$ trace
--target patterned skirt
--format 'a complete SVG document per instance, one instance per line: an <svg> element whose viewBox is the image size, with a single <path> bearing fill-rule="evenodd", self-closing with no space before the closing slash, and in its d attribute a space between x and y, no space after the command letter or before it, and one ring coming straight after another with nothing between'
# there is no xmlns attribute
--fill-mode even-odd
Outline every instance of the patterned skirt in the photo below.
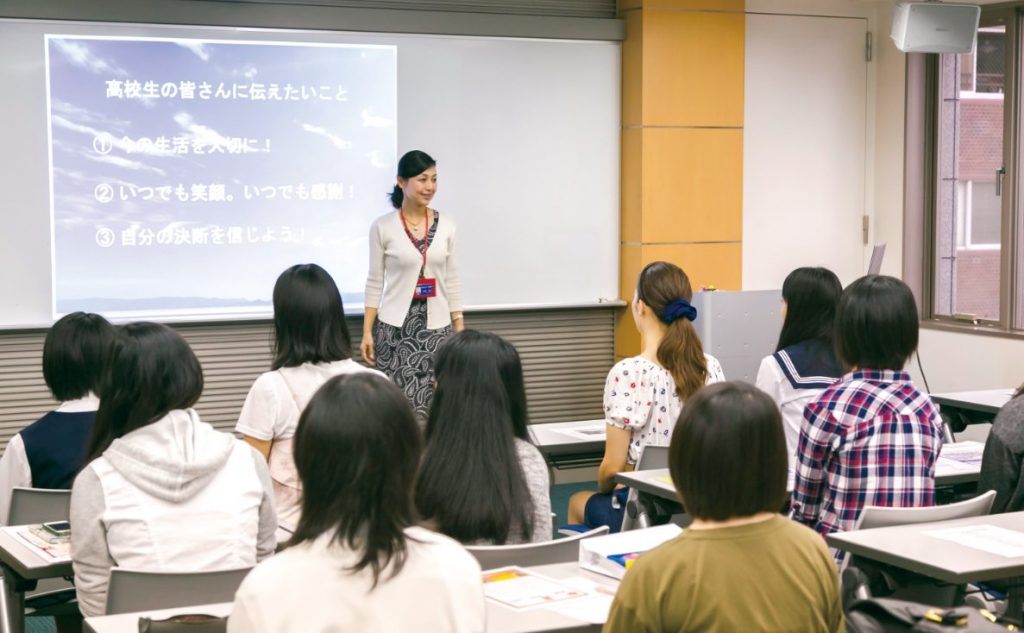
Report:
<svg viewBox="0 0 1024 633"><path fill-rule="evenodd" d="M403 390L418 417L424 421L427 417L433 393L433 363L434 355L439 346L453 332L450 325L434 330L427 329L427 300L414 300L401 328L379 321L374 324L373 334L377 369L385 373Z"/></svg>

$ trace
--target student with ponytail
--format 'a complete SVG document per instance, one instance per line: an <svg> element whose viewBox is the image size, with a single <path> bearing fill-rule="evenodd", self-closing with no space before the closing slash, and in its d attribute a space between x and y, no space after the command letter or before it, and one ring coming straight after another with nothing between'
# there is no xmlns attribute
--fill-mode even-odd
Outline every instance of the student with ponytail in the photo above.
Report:
<svg viewBox="0 0 1024 633"><path fill-rule="evenodd" d="M369 237L369 269L365 292L364 330L360 350L365 361L385 373L403 390L419 417L425 420L433 392L432 359L440 344L452 333L463 330L461 287L455 256L455 223L451 216L429 207L437 188L436 161L425 152L414 150L403 155L398 164L397 183L390 195L390 202L397 211L379 217L371 226Z"/></svg>
<svg viewBox="0 0 1024 633"><path fill-rule="evenodd" d="M640 274L631 307L634 320L642 339L641 355L622 360L609 371L604 392L604 405L607 433L605 453L598 472L599 493L577 492L569 501L569 523L584 523L590 527L606 525L616 532L621 525L628 488L615 488L614 475L634 468L645 446L668 446L684 402L704 385L726 380L718 360L705 353L692 323L698 317L696 308L690 304L693 292L688 277L679 267L669 262L657 261L646 266Z"/></svg>

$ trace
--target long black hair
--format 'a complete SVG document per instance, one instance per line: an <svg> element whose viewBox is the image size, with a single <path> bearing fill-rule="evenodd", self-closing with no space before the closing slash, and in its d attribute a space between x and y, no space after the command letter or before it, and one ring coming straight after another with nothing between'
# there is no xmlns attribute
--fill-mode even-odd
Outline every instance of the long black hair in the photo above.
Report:
<svg viewBox="0 0 1024 633"><path fill-rule="evenodd" d="M390 564L391 578L402 569L407 552L405 529L416 522L412 494L422 444L413 412L403 393L390 381L369 372L336 376L329 380L318 390L302 413L293 442L294 463L303 486L301 516L289 545L315 540L325 533L332 533L332 541L359 551L359 559L350 569L356 571L371 567L375 587Z"/></svg>
<svg viewBox="0 0 1024 633"><path fill-rule="evenodd" d="M788 306L776 349L778 351L805 340L817 339L831 347L832 343L836 310L843 291L839 278L831 270L821 267L802 267L794 270L785 279L782 290L783 299Z"/></svg>
<svg viewBox="0 0 1024 633"><path fill-rule="evenodd" d="M403 155L399 161L397 169L397 176L406 180L418 176L428 169L436 166L436 161L428 154L420 150L411 150ZM404 193L401 187L396 184L389 195L392 206L396 209L401 209L404 199Z"/></svg>
<svg viewBox="0 0 1024 633"><path fill-rule="evenodd" d="M421 516L435 522L441 532L464 543L482 541L503 544L511 539L529 540L533 530L533 503L515 444L516 424L499 361L500 357L510 357L511 345L495 334L465 330L450 337L437 352L435 362L436 387L426 426L427 443L416 488L416 506Z"/></svg>
<svg viewBox="0 0 1024 633"><path fill-rule="evenodd" d="M140 322L120 326L110 350L101 385L102 396L88 450L87 463L100 456L115 439L157 421L172 411L192 407L198 400L203 390L203 373L199 362L189 345L181 336L167 326L155 323Z"/></svg>
<svg viewBox="0 0 1024 633"><path fill-rule="evenodd" d="M513 345L500 337L493 335L497 340L495 347L495 358L508 400L508 408L512 421L512 427L513 433L516 437L525 441L531 441L528 432L528 420L527 403L524 378L521 359L517 350Z"/></svg>
<svg viewBox="0 0 1024 633"><path fill-rule="evenodd" d="M317 363L344 360L351 358L351 339L345 317L341 295L332 277L321 267L315 264L299 264L286 269L277 279L273 292L274 320L274 359L271 368L295 367L307 362Z"/></svg>

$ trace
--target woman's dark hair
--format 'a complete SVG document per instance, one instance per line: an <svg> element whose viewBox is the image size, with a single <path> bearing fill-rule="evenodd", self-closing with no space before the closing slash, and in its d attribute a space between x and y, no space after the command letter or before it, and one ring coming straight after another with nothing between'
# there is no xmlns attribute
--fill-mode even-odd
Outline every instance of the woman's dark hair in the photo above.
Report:
<svg viewBox="0 0 1024 633"><path fill-rule="evenodd" d="M406 559L407 547L404 530L416 522L412 494L422 444L413 412L401 390L385 378L365 372L335 376L318 390L304 410L299 420L293 446L294 463L303 488L301 515L289 545L315 540L323 534L332 533L332 541L360 551L359 558L350 569L356 572L371 567L375 587L390 564L392 577L400 571Z"/></svg>
<svg viewBox="0 0 1024 633"><path fill-rule="evenodd" d="M787 305L786 316L780 334L776 351L806 340L817 339L831 347L836 309L843 289L837 276L827 268L817 267L801 267L791 272L785 279L782 289L782 296Z"/></svg>
<svg viewBox="0 0 1024 633"><path fill-rule="evenodd" d="M399 161L397 171L397 176L404 179L412 178L421 174L428 169L436 166L436 162L431 156L420 150L411 150L403 155ZM396 209L401 209L403 203L404 195L402 188L396 184L389 195L392 206Z"/></svg>
<svg viewBox="0 0 1024 633"><path fill-rule="evenodd" d="M918 313L915 300L910 289L903 281L889 276L869 275L856 280L843 292L838 307L835 328L836 351L840 361L848 368L887 370L901 370L918 346Z"/></svg>
<svg viewBox="0 0 1024 633"><path fill-rule="evenodd" d="M669 467L672 478L686 511L696 518L717 521L749 516L762 512L780 512L786 499L788 457L780 411L770 397L752 385L740 382L722 382L705 387L686 402L674 430L669 448Z"/></svg>
<svg viewBox="0 0 1024 633"><path fill-rule="evenodd" d="M273 292L274 320L274 359L271 368L295 367L307 362L315 363L345 360L351 358L351 341L340 293L332 277L321 267L315 264L299 264L286 269L277 279Z"/></svg>
<svg viewBox="0 0 1024 633"><path fill-rule="evenodd" d="M672 376L679 398L685 400L704 386L707 376L707 364L702 345L691 321L686 318L677 318L667 325L666 333L657 351L657 360ZM649 263L641 272L637 284L637 298L654 311L658 318L664 320L667 308L677 299L684 299L688 302L692 299L693 293L689 279L683 270L674 264L662 261Z"/></svg>
<svg viewBox="0 0 1024 633"><path fill-rule="evenodd" d="M92 435L89 444L87 463L100 456L115 439L157 421L172 411L192 407L198 400L203 390L203 373L198 360L187 342L177 333L165 325L140 321L119 327L110 351L101 386L102 395Z"/></svg>
<svg viewBox="0 0 1024 633"><path fill-rule="evenodd" d="M434 521L441 532L464 543L484 541L502 545L515 536L520 540L529 540L533 530L533 503L519 459L515 439L517 435L515 417L503 378L501 358L511 358L511 345L495 334L465 330L450 337L437 352L435 360L436 387L426 426L427 443L416 488L416 506L421 516Z"/></svg>
<svg viewBox="0 0 1024 633"><path fill-rule="evenodd" d="M528 431L528 419L527 402L522 364L518 351L511 343L495 335L484 335L493 336L497 339L495 358L508 400L508 408L512 421L513 434L520 439L531 442Z"/></svg>
<svg viewBox="0 0 1024 633"><path fill-rule="evenodd" d="M106 358L115 335L115 328L101 315L81 312L73 312L62 317L51 327L46 336L43 349L42 366L44 379L55 399L62 402L82 398L91 392L97 395L101 393L101 380Z"/></svg>

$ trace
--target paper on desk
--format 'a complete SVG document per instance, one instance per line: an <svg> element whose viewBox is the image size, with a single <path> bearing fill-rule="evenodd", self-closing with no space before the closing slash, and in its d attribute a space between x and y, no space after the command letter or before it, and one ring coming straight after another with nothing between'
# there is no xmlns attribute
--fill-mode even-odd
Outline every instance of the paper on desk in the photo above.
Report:
<svg viewBox="0 0 1024 633"><path fill-rule="evenodd" d="M2 528L14 537L29 550L43 560L49 563L71 562L70 547L70 536L58 537L47 532L39 525L23 525Z"/></svg>
<svg viewBox="0 0 1024 633"><path fill-rule="evenodd" d="M581 426L565 429L555 429L554 431L573 438L591 441L602 441L606 439L606 429L604 423L585 426Z"/></svg>
<svg viewBox="0 0 1024 633"><path fill-rule="evenodd" d="M554 606L547 607L546 610L555 612L573 619L595 624L603 624L607 621L613 597L599 594L591 594L583 597L562 602Z"/></svg>
<svg viewBox="0 0 1024 633"><path fill-rule="evenodd" d="M574 619L596 624L606 623L615 592L615 587L609 587L580 576L560 580L562 584L581 590L587 594L582 597L564 601L548 607L546 609Z"/></svg>
<svg viewBox="0 0 1024 633"><path fill-rule="evenodd" d="M957 543L964 546L1009 558L1024 557L1024 533L987 524L968 526L927 531L923 532L925 535Z"/></svg>
<svg viewBox="0 0 1024 633"><path fill-rule="evenodd" d="M485 596L507 607L515 609L526 609L587 596L585 592L541 575L535 574L523 568L513 566L484 571L482 575Z"/></svg>
<svg viewBox="0 0 1024 633"><path fill-rule="evenodd" d="M961 473L978 473L979 466L953 459L941 455L936 459L935 472L937 476Z"/></svg>
<svg viewBox="0 0 1024 633"><path fill-rule="evenodd" d="M976 467L980 467L985 444L975 441L963 441L943 445L940 454L939 460L950 460Z"/></svg>

